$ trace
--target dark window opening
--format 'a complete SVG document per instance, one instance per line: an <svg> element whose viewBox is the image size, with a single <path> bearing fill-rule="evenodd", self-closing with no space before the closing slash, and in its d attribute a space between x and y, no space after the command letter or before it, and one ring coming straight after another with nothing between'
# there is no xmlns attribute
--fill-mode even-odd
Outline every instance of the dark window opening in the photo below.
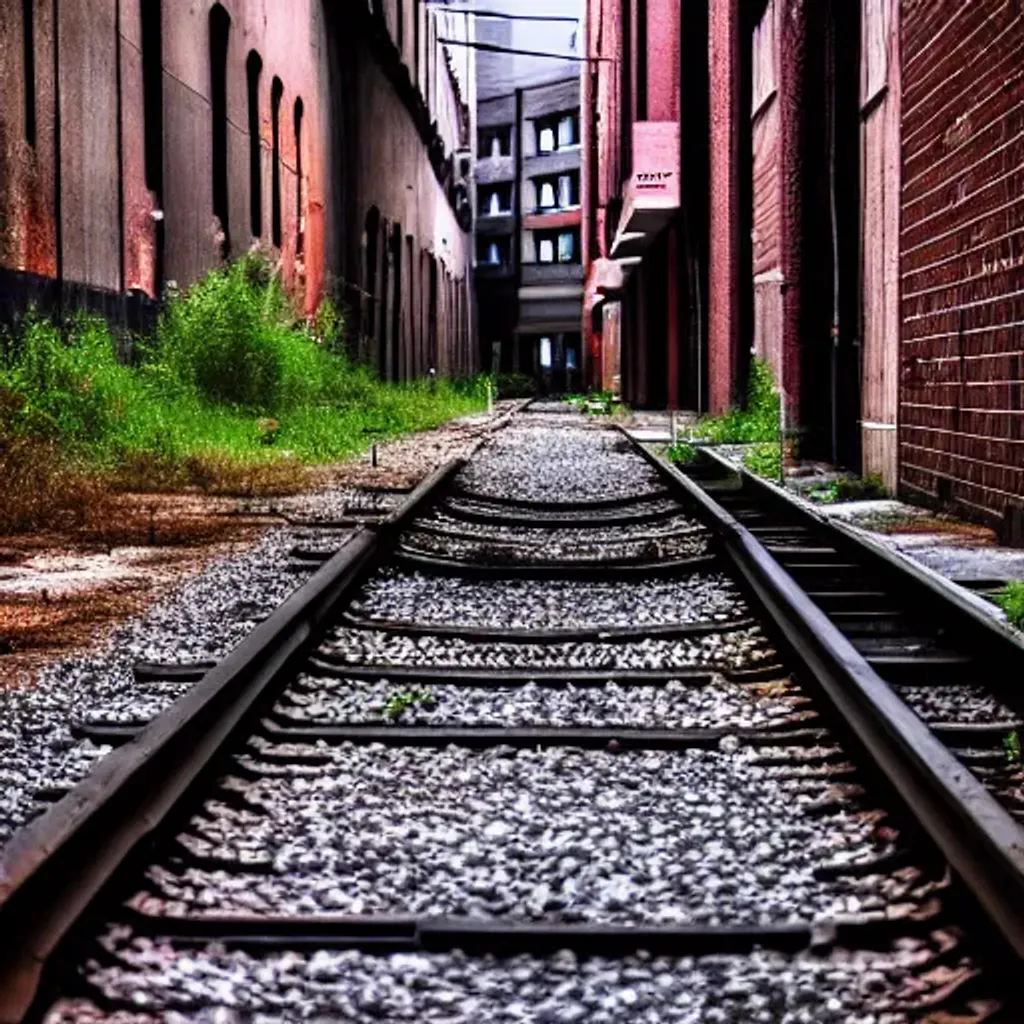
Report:
<svg viewBox="0 0 1024 1024"><path fill-rule="evenodd" d="M376 296L380 223L379 210L374 205L366 214L365 224L366 269L364 288L367 311L363 333L367 337L374 337L376 328Z"/></svg>
<svg viewBox="0 0 1024 1024"><path fill-rule="evenodd" d="M24 88L24 134L26 142L31 146L36 145L36 97L35 74L35 31L34 0L23 0L23 58Z"/></svg>
<svg viewBox="0 0 1024 1024"><path fill-rule="evenodd" d="M479 265L501 267L510 265L511 259L511 236L500 236L496 237L477 237L477 259Z"/></svg>
<svg viewBox="0 0 1024 1024"><path fill-rule="evenodd" d="M388 379L399 380L399 365L402 343L402 295L404 286L402 252L402 232L400 224L395 224L392 228L390 243L391 249L393 282L391 317L391 335L388 359Z"/></svg>
<svg viewBox="0 0 1024 1024"><path fill-rule="evenodd" d="M579 144L578 117L577 112L564 112L535 120L537 146L537 152L542 154L552 152L574 146Z"/></svg>
<svg viewBox="0 0 1024 1024"><path fill-rule="evenodd" d="M578 228L563 230L549 230L536 232L535 237L537 249L536 258L537 263L548 264L558 263L565 264L574 264L580 262L580 241Z"/></svg>
<svg viewBox="0 0 1024 1024"><path fill-rule="evenodd" d="M396 0L396 43L400 54L404 44L404 23L405 17L404 4L403 0Z"/></svg>
<svg viewBox="0 0 1024 1024"><path fill-rule="evenodd" d="M141 5L141 29L144 125L144 158L146 187L157 196L158 203L162 204L163 164L162 53L161 0L152 0ZM218 5L211 10L210 19L211 53L211 69L214 65L214 13L219 10L227 16L223 8Z"/></svg>
<svg viewBox="0 0 1024 1024"><path fill-rule="evenodd" d="M279 78L275 76L272 82L271 102L272 132L272 244L280 249L282 243L282 211L280 133L280 110L283 94L283 84Z"/></svg>
<svg viewBox="0 0 1024 1024"><path fill-rule="evenodd" d="M262 237L262 185L259 100L259 85L262 69L262 61L258 53L254 50L249 53L246 66L248 87L248 120L250 159L250 225L252 237L258 238Z"/></svg>
<svg viewBox="0 0 1024 1024"><path fill-rule="evenodd" d="M305 220L303 206L303 172L302 149L302 137L301 133L304 108L302 98L297 98L294 105L294 117L296 168L296 253L301 256L304 252L304 234Z"/></svg>
<svg viewBox="0 0 1024 1024"><path fill-rule="evenodd" d="M478 134L478 156L481 160L511 155L512 125L481 129Z"/></svg>
<svg viewBox="0 0 1024 1024"><path fill-rule="evenodd" d="M230 251L227 153L227 61L230 17L223 6L216 4L211 8L209 16L209 36L211 87L212 142L212 181L213 213L219 220L222 234L221 247L221 258L227 258ZM150 148L149 120L147 116L147 178L149 173L149 159ZM147 5L143 4L144 19ZM163 143L154 141L153 146ZM161 72L158 65L157 76Z"/></svg>
<svg viewBox="0 0 1024 1024"><path fill-rule="evenodd" d="M574 171L534 179L536 194L536 208L538 212L569 208L579 205L580 201L579 190L579 173Z"/></svg>
<svg viewBox="0 0 1024 1024"><path fill-rule="evenodd" d="M479 215L484 216L496 216L510 213L512 202L512 183L504 183L498 185L481 187L479 195Z"/></svg>

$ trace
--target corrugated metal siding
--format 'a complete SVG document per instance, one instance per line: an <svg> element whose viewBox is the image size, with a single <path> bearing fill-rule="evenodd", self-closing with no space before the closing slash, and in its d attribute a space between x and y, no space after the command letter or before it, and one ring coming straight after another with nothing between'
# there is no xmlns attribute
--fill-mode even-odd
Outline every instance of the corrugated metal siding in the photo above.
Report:
<svg viewBox="0 0 1024 1024"><path fill-rule="evenodd" d="M901 198L901 302L900 475L903 488L936 497L948 495L967 510L991 519L1001 518L1009 504L1024 504L1024 17L1020 3L1003 0L904 0L902 10L903 92L903 178Z"/></svg>

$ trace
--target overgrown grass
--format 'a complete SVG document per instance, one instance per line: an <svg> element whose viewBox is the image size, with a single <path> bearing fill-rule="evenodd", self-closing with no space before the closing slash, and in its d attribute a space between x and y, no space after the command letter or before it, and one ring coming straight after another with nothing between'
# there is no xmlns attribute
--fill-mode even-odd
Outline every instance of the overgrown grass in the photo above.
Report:
<svg viewBox="0 0 1024 1024"><path fill-rule="evenodd" d="M249 493L295 488L306 466L345 458L366 449L370 440L428 428L486 404L484 379L456 382L440 380L400 384L381 383L367 368L352 364L343 354L344 321L328 303L311 324L297 317L277 277L262 258L249 257L207 276L186 294L169 301L153 339L141 345L137 366L119 363L110 331L101 319L81 313L61 328L36 314L25 317L16 336L5 337L0 364L0 467L10 503L11 479L18 480L16 508L0 514L0 530L39 528L49 507L56 516L62 486L79 490L83 504L106 487L139 488L197 486L210 491Z"/></svg>
<svg viewBox="0 0 1024 1024"><path fill-rule="evenodd" d="M721 416L707 416L700 419L691 431L691 437L715 444L731 444L778 441L780 425L780 401L771 370L764 361L756 360L752 364L748 388L746 407L733 409Z"/></svg>
<svg viewBox="0 0 1024 1024"><path fill-rule="evenodd" d="M883 499L891 496L884 484L881 474L873 473L862 477L841 477L808 491L808 497L814 501L827 504L836 502Z"/></svg>
<svg viewBox="0 0 1024 1024"><path fill-rule="evenodd" d="M745 467L754 473L767 479L778 481L782 478L782 454L779 444L776 440L775 442L761 442L753 445L743 453L743 462Z"/></svg>
<svg viewBox="0 0 1024 1024"><path fill-rule="evenodd" d="M1010 623L1018 629L1024 629L1024 581L1014 581L1007 584L996 596L996 601L1004 610Z"/></svg>

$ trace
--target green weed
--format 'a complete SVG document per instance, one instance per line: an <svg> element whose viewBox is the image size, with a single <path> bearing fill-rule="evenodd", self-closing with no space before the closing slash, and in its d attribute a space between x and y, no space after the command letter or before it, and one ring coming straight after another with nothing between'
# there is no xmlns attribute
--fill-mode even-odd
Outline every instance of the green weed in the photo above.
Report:
<svg viewBox="0 0 1024 1024"><path fill-rule="evenodd" d="M383 706L382 713L385 718L392 722L398 721L405 712L411 708L418 706L427 709L435 707L437 703L437 699L430 691L414 690L396 693L391 695Z"/></svg>
<svg viewBox="0 0 1024 1024"><path fill-rule="evenodd" d="M304 466L346 458L366 449L370 432L378 439L431 427L486 406L485 380L381 383L368 368L351 363L344 354L344 319L335 307L324 303L311 323L297 317L278 279L264 259L251 256L208 275L185 294L169 299L153 338L139 344L137 366L119 363L111 331L101 318L80 313L61 327L30 313L15 334L0 338L0 466L26 463L26 445L47 451L47 466L123 488L198 486L223 493L259 491L263 480L278 490L298 480ZM1 527L10 528L8 519L39 522L49 492L55 497L59 488L48 485L28 502L33 514L2 518Z"/></svg>
<svg viewBox="0 0 1024 1024"><path fill-rule="evenodd" d="M996 596L996 601L1005 612L1009 623L1019 629L1024 629L1024 581L1014 581L1007 584Z"/></svg>
<svg viewBox="0 0 1024 1024"><path fill-rule="evenodd" d="M715 444L723 444L779 441L780 401L771 370L766 363L756 359L751 368L746 407L742 409L736 408L721 416L713 417L709 416L701 418L691 431L691 436Z"/></svg>
<svg viewBox="0 0 1024 1024"><path fill-rule="evenodd" d="M1005 755L1009 764L1014 765L1020 765L1022 761L1022 747L1020 738L1017 731L1015 730L1005 736L1002 742Z"/></svg>
<svg viewBox="0 0 1024 1024"><path fill-rule="evenodd" d="M781 451L779 444L776 440L775 442L764 442L753 445L744 452L743 457L744 466L752 472L765 478L777 481L781 479L782 473Z"/></svg>
<svg viewBox="0 0 1024 1024"><path fill-rule="evenodd" d="M669 447L666 453L669 461L678 464L688 464L696 461L697 455L697 450L695 446L684 442L679 442Z"/></svg>

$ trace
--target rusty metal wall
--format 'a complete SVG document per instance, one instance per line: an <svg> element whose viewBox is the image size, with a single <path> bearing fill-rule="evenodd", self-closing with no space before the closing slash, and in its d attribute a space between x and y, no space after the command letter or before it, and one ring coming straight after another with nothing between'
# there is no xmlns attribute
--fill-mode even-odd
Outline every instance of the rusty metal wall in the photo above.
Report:
<svg viewBox="0 0 1024 1024"><path fill-rule="evenodd" d="M391 376L423 375L431 364L457 374L476 369L471 347L470 238L454 210L453 151L466 141L463 97L441 50L428 61L423 26L433 17L425 4L387 0L370 13L365 3L328 4L323 0L161 0L47 0L0 0L0 317L10 319L31 302L67 309L86 304L133 328L145 319L135 308L145 295L155 300L168 281L184 288L221 261L244 253L257 239L280 259L284 280L306 313L342 281L351 286L343 297L358 304L363 215L374 204L400 241L408 237L417 256L437 261L440 279L436 298L426 314L436 318L437 352L429 359L426 324L417 333L402 328L427 285L419 259L403 261L400 297L375 296L395 312L391 333L378 341L400 351L371 353ZM215 137L210 15L216 5L229 23L224 77L226 224L214 214ZM160 84L161 196L154 191L147 125L144 11L158 10L159 59L148 67ZM254 50L261 61L255 146L251 145L247 61ZM251 160L255 150L262 203L261 224L250 224ZM280 239L271 228L275 185L280 191ZM273 98L280 95L275 168ZM354 333L362 329L358 314L349 321Z"/></svg>
<svg viewBox="0 0 1024 1024"><path fill-rule="evenodd" d="M1020 3L1003 0L904 0L901 11L902 87L901 295L900 486L908 494L949 503L974 516L998 523L1010 507L1024 505L1024 16Z"/></svg>

